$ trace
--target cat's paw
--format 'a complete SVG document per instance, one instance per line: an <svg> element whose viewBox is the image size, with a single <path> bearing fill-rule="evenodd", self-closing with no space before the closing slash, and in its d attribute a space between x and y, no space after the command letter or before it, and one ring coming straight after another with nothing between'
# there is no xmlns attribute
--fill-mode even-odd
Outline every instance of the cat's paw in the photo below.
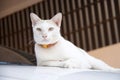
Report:
<svg viewBox="0 0 120 80"><path fill-rule="evenodd" d="M64 68L72 68L70 69L75 68L79 68L79 63L72 60L68 60L64 62L63 67Z"/></svg>
<svg viewBox="0 0 120 80"><path fill-rule="evenodd" d="M72 68L70 69L75 68L79 68L79 66L77 64L73 63L64 63L63 67L66 68Z"/></svg>

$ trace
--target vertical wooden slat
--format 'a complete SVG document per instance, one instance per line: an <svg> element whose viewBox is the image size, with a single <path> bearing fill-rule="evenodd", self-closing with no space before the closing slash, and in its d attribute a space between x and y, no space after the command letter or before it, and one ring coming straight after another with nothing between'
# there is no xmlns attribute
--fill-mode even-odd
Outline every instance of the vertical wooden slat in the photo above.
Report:
<svg viewBox="0 0 120 80"><path fill-rule="evenodd" d="M25 23L23 15L22 17L23 14L21 10L20 12L20 23L21 31L20 29L22 40L22 48L23 46L22 50L25 50L25 43L26 41L24 37L25 36L24 32L25 33L24 31L25 27Z"/></svg>
<svg viewBox="0 0 120 80"><path fill-rule="evenodd" d="M49 1L51 0L48 0L50 4L50 5L51 17L54 15L54 11L53 0Z"/></svg>
<svg viewBox="0 0 120 80"><path fill-rule="evenodd" d="M44 19L47 19L46 7L45 5L46 1L43 1L42 5L43 3L42 7L44 8L42 10L44 14Z"/></svg>
<svg viewBox="0 0 120 80"><path fill-rule="evenodd" d="M6 26L8 33L7 31L8 43L8 47L10 47L11 46L10 41L11 43L10 35L11 37L10 28L9 21L9 17L8 15L6 19L7 19L6 23L7 21L7 28Z"/></svg>
<svg viewBox="0 0 120 80"><path fill-rule="evenodd" d="M33 45L32 47L30 45L29 47L29 42L33 40L32 31L31 33L32 29L31 31L32 26L30 25L32 25L30 21L30 12L28 7L26 10L25 8L25 14L26 18L25 16L26 24L26 29L27 35L26 35L28 39L27 44L28 44L27 48L28 46L28 50L29 54L32 54L33 52L33 47L32 49Z"/></svg>
<svg viewBox="0 0 120 80"><path fill-rule="evenodd" d="M120 12L120 0L114 0L115 7L116 19L117 24L116 22L117 25L118 31L119 43L120 41L120 26L119 28L120 24L120 16L119 18Z"/></svg>
<svg viewBox="0 0 120 80"><path fill-rule="evenodd" d="M31 25L29 26L30 28L29 29L30 39L32 39L32 36L30 35L33 35ZM28 14L30 15L30 12L34 12L33 8L31 6L28 10L29 13ZM31 16L28 16L29 19L30 17ZM30 20L29 20L30 22L29 23L32 21Z"/></svg>
<svg viewBox="0 0 120 80"><path fill-rule="evenodd" d="M46 1L48 2L46 2L48 6L47 6L49 14L49 18L53 17L52 16L52 11L50 2L52 1L48 0Z"/></svg>
<svg viewBox="0 0 120 80"><path fill-rule="evenodd" d="M5 36L4 38L5 34L4 31L5 33L4 24L4 18L2 18L2 32L3 30L2 34L3 32L2 38L3 42L2 40L2 45L5 45Z"/></svg>
<svg viewBox="0 0 120 80"><path fill-rule="evenodd" d="M69 4L73 6L69 6L72 8L73 13L77 12L76 11L75 1L71 0L71 2Z"/></svg>
<svg viewBox="0 0 120 80"><path fill-rule="evenodd" d="M63 36L67 39L67 34L66 36L67 31L67 27L65 26L67 26L66 22L65 11L64 0L58 0L61 2L59 3L61 6L61 8L63 16L61 29L62 30L64 31L61 31Z"/></svg>
<svg viewBox="0 0 120 80"><path fill-rule="evenodd" d="M75 24L76 36L76 45L79 47L83 47L81 38L81 34L80 23L80 19L79 10L77 10L76 13L73 14L74 18L75 22L74 20ZM75 4L75 9L76 9L80 8L79 4L81 3L79 2L80 0L76 1L75 0L74 6Z"/></svg>
<svg viewBox="0 0 120 80"><path fill-rule="evenodd" d="M1 45L4 45L4 29L3 31L4 28L3 23L3 19L1 19Z"/></svg>
<svg viewBox="0 0 120 80"><path fill-rule="evenodd" d="M38 2L35 6L34 4L35 12L39 17L39 8L38 7L39 3Z"/></svg>
<svg viewBox="0 0 120 80"><path fill-rule="evenodd" d="M67 25L65 26L67 29L67 34L66 32L67 38L69 41L70 39L70 34L69 36L70 32L70 29L68 19L68 13L65 17L65 20ZM69 12L68 11L68 7L67 9L68 6L66 5L67 1L67 0L64 1L64 5L65 13Z"/></svg>
<svg viewBox="0 0 120 80"><path fill-rule="evenodd" d="M2 20L2 33L3 31L2 40L3 40L2 43L3 47L5 44L5 36L4 38L5 34L4 23L4 17Z"/></svg>
<svg viewBox="0 0 120 80"><path fill-rule="evenodd" d="M46 15L46 19L50 18L49 17L48 6L47 0L45 1L44 2L44 6Z"/></svg>
<svg viewBox="0 0 120 80"><path fill-rule="evenodd" d="M32 5L31 8L31 9L35 14L36 12L35 5Z"/></svg>
<svg viewBox="0 0 120 80"><path fill-rule="evenodd" d="M119 6L119 12L120 10L120 0L118 0Z"/></svg>
<svg viewBox="0 0 120 80"><path fill-rule="evenodd" d="M118 19L119 22L118 23L119 23L119 25L118 25L118 30L119 30L119 40L120 40L120 27L119 27L120 26L120 18ZM118 0L118 2L119 4L118 5L119 5L119 13L120 13L120 0ZM120 41L119 41L120 42Z"/></svg>
<svg viewBox="0 0 120 80"><path fill-rule="evenodd" d="M69 31L68 35L70 35L70 41L74 43L74 39L73 35L74 37L73 32L73 27L72 29L73 24L72 26L73 22L72 24L71 14L66 15L68 16L67 21L68 19L69 27L68 25L69 29L68 27Z"/></svg>
<svg viewBox="0 0 120 80"><path fill-rule="evenodd" d="M11 24L11 29L12 35L11 39L12 37L11 41L12 39L13 48L17 48L15 46L15 37L14 30L14 26L13 22L14 24L13 19L13 13L10 17L10 20L9 20Z"/></svg>
<svg viewBox="0 0 120 80"><path fill-rule="evenodd" d="M7 35L8 33L7 30L8 32L7 27L6 22L7 24L6 20L6 16L4 19L4 31L5 37L4 35L5 40L5 44L8 48L8 38Z"/></svg>
<svg viewBox="0 0 120 80"><path fill-rule="evenodd" d="M95 25L93 29L95 40L95 47L98 48L99 47L98 44L98 38L97 33L98 35L97 30L97 26ZM95 12L95 8L94 10L95 6L93 5L91 5L91 9L93 21L93 24L96 24L96 20L94 19L96 19ZM91 0L91 3L93 3L93 0Z"/></svg>
<svg viewBox="0 0 120 80"><path fill-rule="evenodd" d="M28 48L26 48L28 39L27 37L28 35L26 29L27 31L25 18L26 16L25 15L25 11L23 11L25 10L21 11L20 15L21 13L21 24L22 28L21 32L23 33L22 37L23 39L23 43L21 43L25 45L23 45L24 49L23 50L27 52L28 50Z"/></svg>
<svg viewBox="0 0 120 80"><path fill-rule="evenodd" d="M113 16L112 10L111 1L109 1L111 0L107 1L108 11L109 17L110 29L112 31L111 34L112 44L116 42L115 33L115 29L114 31L115 28L114 27L113 18L112 20Z"/></svg>
<svg viewBox="0 0 120 80"><path fill-rule="evenodd" d="M107 24L108 35L109 45L112 44L112 40L110 27L110 23L108 21L106 22ZM104 1L105 11L106 19L109 19L108 7L107 6L107 1L106 0Z"/></svg>
<svg viewBox="0 0 120 80"><path fill-rule="evenodd" d="M55 0L52 0L53 5L54 15L57 13L55 2Z"/></svg>
<svg viewBox="0 0 120 80"><path fill-rule="evenodd" d="M71 15L72 19L71 17L72 23L72 27L73 29L72 28L73 32L74 43L77 47L77 32L78 28L76 24L76 15L77 11L74 11L76 9L75 4L76 3L72 0L71 3L72 7L71 7L73 11L72 14Z"/></svg>
<svg viewBox="0 0 120 80"><path fill-rule="evenodd" d="M13 23L12 21L13 32L14 38L13 36L14 40L14 46L17 50L18 48L18 44L19 46L18 40L19 40L18 36L16 32L18 32L17 29L16 25L17 27L16 23L15 14L12 15L12 19Z"/></svg>
<svg viewBox="0 0 120 80"><path fill-rule="evenodd" d="M85 7L82 8L83 21L83 27L85 34L84 32L85 37L86 49L87 50L89 50L89 44L88 39L89 41L88 36L87 26L86 19L85 10L86 6L85 5L86 5L84 0L81 1L82 4L80 5L85 6Z"/></svg>
<svg viewBox="0 0 120 80"><path fill-rule="evenodd" d="M41 14L40 11L40 3L37 3L35 7L36 13L37 15L41 17L40 14ZM25 10L26 10L26 9L25 8Z"/></svg>
<svg viewBox="0 0 120 80"><path fill-rule="evenodd" d="M34 11L33 6L29 6L31 7L28 7L28 11L29 13L33 12L34 14Z"/></svg>
<svg viewBox="0 0 120 80"><path fill-rule="evenodd" d="M4 38L5 36L5 43L7 44L5 44L8 48L9 46L9 38L8 34L9 36L8 30L7 17L4 18L4 24L5 34Z"/></svg>
<svg viewBox="0 0 120 80"><path fill-rule="evenodd" d="M85 11L86 21L87 30L88 40L89 46L89 50L92 50L92 42L91 35L91 31L89 27L90 27L90 24L88 12L88 7L89 6L85 7ZM88 5L87 0L84 0L85 5Z"/></svg>
<svg viewBox="0 0 120 80"><path fill-rule="evenodd" d="M86 50L87 50L87 48L85 40L86 40L85 35L84 27L83 16L83 11L84 10L80 9L79 13L80 17L81 25L82 32L81 30L83 44L83 49ZM80 5L82 8L82 2L80 0Z"/></svg>
<svg viewBox="0 0 120 80"><path fill-rule="evenodd" d="M77 13L77 19L78 29L78 33L77 38L79 35L78 41L79 39L78 43L79 41L79 47L83 48L83 43L82 36L82 32L81 23L80 16L81 4L80 0L77 1L79 2L76 2L76 6L79 8L80 8Z"/></svg>
<svg viewBox="0 0 120 80"><path fill-rule="evenodd" d="M77 31L80 29L78 28L80 24L78 23L81 23L77 21L78 15L79 15L78 12L80 11L77 11L73 13L73 19L75 28L74 26L75 39L75 42L78 47L80 47L80 42L79 38L80 40L79 33L82 31ZM75 3L73 0L74 4L73 9L75 9L79 8L77 0ZM80 20L79 19L79 21L80 21Z"/></svg>
<svg viewBox="0 0 120 80"><path fill-rule="evenodd" d="M102 20L102 15L101 11L100 2L97 3L98 11L98 12L99 17L98 15L99 19L100 24L99 22L100 28L101 40L101 41L102 44L100 45L105 46L105 38L103 28L104 30L103 25L102 23L101 23L103 19Z"/></svg>
<svg viewBox="0 0 120 80"><path fill-rule="evenodd" d="M20 29L21 34L20 32L22 40L22 48L20 49L25 50L25 44L26 40L24 36L27 34L23 34L26 32L24 32L25 26L24 27L25 23L23 22L25 22L22 16L23 12L22 14L23 11L20 11L19 14L20 19L20 23L21 31Z"/></svg>
<svg viewBox="0 0 120 80"><path fill-rule="evenodd" d="M64 23L64 17L63 19L64 15L62 11L62 9L63 3L62 5L61 0L56 1L58 2L57 6L58 4L58 10L60 11L57 11L62 13L62 18L61 29L61 33L63 37L65 33L64 26L65 28Z"/></svg>
<svg viewBox="0 0 120 80"><path fill-rule="evenodd" d="M68 13L72 10L69 8L73 6L71 5L70 4L70 3L72 0L71 1L67 0L66 1L67 13Z"/></svg>
<svg viewBox="0 0 120 80"><path fill-rule="evenodd" d="M95 1L94 4L95 2L94 6L95 14L96 18L95 16L96 24L95 22L97 32L98 40L98 47L102 47L102 41L100 28L99 22L100 23L99 19L98 15L99 17L98 9L98 7Z"/></svg>
<svg viewBox="0 0 120 80"><path fill-rule="evenodd" d="M56 11L58 14L59 10L59 7L58 0L55 0Z"/></svg>
<svg viewBox="0 0 120 80"><path fill-rule="evenodd" d="M105 40L105 46L108 45L109 45L108 35L108 31L107 27L106 18L105 10L104 1L101 1L100 4L102 16L102 22L104 29L103 28L104 32L104 34L105 38L104 36Z"/></svg>
<svg viewBox="0 0 120 80"><path fill-rule="evenodd" d="M75 43L75 34L74 36L75 32L75 27L73 17L73 13L75 12L73 12L69 13L68 14L68 20L69 26L68 25L69 29L70 34L69 32L70 37L70 41L74 43ZM70 11L68 10L73 10L73 6L72 1L69 1L68 3L68 0L67 1L67 3L68 5L67 4L68 8L67 6L68 12Z"/></svg>
<svg viewBox="0 0 120 80"><path fill-rule="evenodd" d="M59 12L63 13L62 10L62 9L63 3L62 5L60 0L58 0L59 10Z"/></svg>
<svg viewBox="0 0 120 80"><path fill-rule="evenodd" d="M0 44L2 44L2 20L0 20Z"/></svg>
<svg viewBox="0 0 120 80"><path fill-rule="evenodd" d="M22 44L21 42L21 38L20 34L21 36L20 31L20 24L19 20L18 16L19 18L18 12L14 14L14 21L15 19L14 27L15 39L15 43L16 41L15 45L18 46L17 49L21 49L22 45L21 47Z"/></svg>
<svg viewBox="0 0 120 80"><path fill-rule="evenodd" d="M41 12L40 16L41 14L41 19L42 19L46 18L43 16L45 15L43 10L44 6L43 8L43 1L40 5L40 14Z"/></svg>
<svg viewBox="0 0 120 80"><path fill-rule="evenodd" d="M66 26L67 26L66 22L66 18L67 17L63 16L63 26L60 27L63 28L64 32L63 33L64 38L67 39L67 34L66 36L67 30Z"/></svg>
<svg viewBox="0 0 120 80"><path fill-rule="evenodd" d="M7 41L6 40L6 28L5 23L6 25L5 20L5 18L3 18L3 43L5 46Z"/></svg>
<svg viewBox="0 0 120 80"><path fill-rule="evenodd" d="M61 7L61 11L64 15L65 13L65 11L64 0L58 0L59 2L59 6Z"/></svg>
<svg viewBox="0 0 120 80"><path fill-rule="evenodd" d="M119 42L119 40L118 30L117 25L118 27L116 20L115 18L113 21L114 26L113 27L115 31L113 32L115 32L115 36L116 42ZM113 0L109 0L111 1L112 11L113 17L116 17L115 8L115 4Z"/></svg>
<svg viewBox="0 0 120 80"><path fill-rule="evenodd" d="M23 18L22 22L25 24L23 25L25 30L24 29L24 34L26 34L25 37L26 41L25 42L25 48L27 51L28 53L29 51L29 36L28 32L30 24L29 21L29 16L30 18L29 14L30 15L27 10L29 9L24 9L24 11L22 13L22 20Z"/></svg>
<svg viewBox="0 0 120 80"><path fill-rule="evenodd" d="M89 26L88 26L90 30L91 40L92 45L92 49L95 49L96 48L95 43L94 28L95 26L94 27L93 20L92 11L91 6L93 6L93 3L89 0L87 1L88 7L87 6L88 10L89 15L88 13L89 17L88 15L89 22Z"/></svg>
<svg viewBox="0 0 120 80"><path fill-rule="evenodd" d="M10 47L13 48L14 48L14 46L13 42L14 44L13 39L13 34L12 25L11 14L8 18L9 31L11 32L9 32L10 36Z"/></svg>

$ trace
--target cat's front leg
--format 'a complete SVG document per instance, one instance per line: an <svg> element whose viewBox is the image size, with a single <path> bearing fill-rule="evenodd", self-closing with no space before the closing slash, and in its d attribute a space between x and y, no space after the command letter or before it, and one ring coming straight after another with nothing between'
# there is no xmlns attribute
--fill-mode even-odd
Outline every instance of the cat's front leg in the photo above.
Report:
<svg viewBox="0 0 120 80"><path fill-rule="evenodd" d="M47 61L42 61L40 64L40 66L44 66L55 67L63 67L63 62L60 60L49 60Z"/></svg>
<svg viewBox="0 0 120 80"><path fill-rule="evenodd" d="M65 61L64 60L64 64L63 67L66 68L73 68L86 69L90 69L91 67L89 64L83 61L81 61L78 59L69 59Z"/></svg>

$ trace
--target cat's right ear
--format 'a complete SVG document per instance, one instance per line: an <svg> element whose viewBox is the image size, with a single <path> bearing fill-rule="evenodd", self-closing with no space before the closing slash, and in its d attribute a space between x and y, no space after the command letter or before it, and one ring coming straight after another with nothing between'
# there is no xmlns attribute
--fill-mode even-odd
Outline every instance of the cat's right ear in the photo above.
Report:
<svg viewBox="0 0 120 80"><path fill-rule="evenodd" d="M62 17L62 13L58 13L53 17L52 16L51 20L56 23L56 25L60 27L61 25Z"/></svg>
<svg viewBox="0 0 120 80"><path fill-rule="evenodd" d="M30 13L31 23L32 21L32 26L35 26L37 23L38 22L41 20L36 14L32 13Z"/></svg>

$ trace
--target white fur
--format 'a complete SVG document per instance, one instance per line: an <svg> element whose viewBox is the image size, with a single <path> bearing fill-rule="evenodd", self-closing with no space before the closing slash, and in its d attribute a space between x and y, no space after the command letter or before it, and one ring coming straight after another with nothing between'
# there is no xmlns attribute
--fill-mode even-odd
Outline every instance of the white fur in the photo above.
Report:
<svg viewBox="0 0 120 80"><path fill-rule="evenodd" d="M75 46L75 45L68 41L63 38L60 33L60 27L62 18L62 14L60 13L59 13L52 18L53 19L47 20L41 20L36 14L32 13L30 15L32 23L34 37L35 43L36 41L35 48L35 52L37 61L37 65L40 66L52 66L68 68L73 68L88 69L92 68L97 69L111 71L115 69L111 67L104 63L104 62L89 55L83 50ZM58 43L49 48L44 48L38 45L39 44L50 44L54 43L56 42ZM48 29L53 26L54 30L50 31ZM41 36L46 35L47 37L45 39ZM42 31L38 31L35 29L40 28L41 30Z"/></svg>

